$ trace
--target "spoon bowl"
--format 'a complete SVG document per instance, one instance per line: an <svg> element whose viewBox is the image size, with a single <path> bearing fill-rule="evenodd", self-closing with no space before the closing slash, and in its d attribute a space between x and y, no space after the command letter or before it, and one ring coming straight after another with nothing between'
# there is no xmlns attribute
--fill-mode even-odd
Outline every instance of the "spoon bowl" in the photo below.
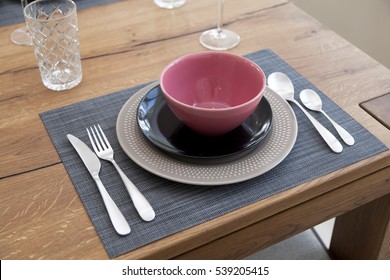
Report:
<svg viewBox="0 0 390 280"><path fill-rule="evenodd" d="M304 89L300 94L300 98L303 104L309 109L314 111L318 111L318 112L322 111L322 101L319 95L314 91L310 89Z"/></svg>
<svg viewBox="0 0 390 280"><path fill-rule="evenodd" d="M279 72L274 72L268 76L267 83L268 81L268 86L280 95L285 99L289 101L295 100L294 99L294 87L292 82L289 78L288 76L283 73Z"/></svg>

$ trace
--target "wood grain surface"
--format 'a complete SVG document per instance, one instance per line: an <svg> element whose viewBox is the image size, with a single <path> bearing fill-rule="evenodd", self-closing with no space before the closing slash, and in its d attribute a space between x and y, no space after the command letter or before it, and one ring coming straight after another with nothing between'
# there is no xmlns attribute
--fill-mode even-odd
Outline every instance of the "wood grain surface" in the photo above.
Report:
<svg viewBox="0 0 390 280"><path fill-rule="evenodd" d="M150 1L126 0L78 11L83 73L83 79L80 85L68 91L52 92L42 85L32 48L13 45L9 39L11 32L22 24L0 28L0 151L0 259L107 259L107 255L40 119L38 113L158 79L163 68L172 60L187 53L204 50L198 42L199 36L204 30L214 27L216 19L215 1L202 0L190 1L178 10L159 9ZM119 257L124 259L179 258L240 258L304 230L327 219L352 213L359 221L359 212L376 213L375 207L364 208L365 203L378 203L383 211L389 211L390 206L379 202L390 192L389 173L390 155L387 151L229 214L147 245ZM363 102L390 92L390 71L379 63L289 2L280 0L244 1L225 0L224 16L225 25L241 35L241 44L230 52L243 55L269 47L390 148L390 131L358 105ZM361 253L354 242L349 243L352 249L338 249L337 240L346 240L345 232L352 227L341 219L335 224L337 233L333 242L335 254L342 251L341 258L389 258L389 234L369 232L379 242L379 250ZM225 245L232 240L239 240L243 246ZM376 220L382 225L389 217ZM224 250L216 249L220 244L224 244ZM306 219L303 213L312 212Z"/></svg>
<svg viewBox="0 0 390 280"><path fill-rule="evenodd" d="M389 129L390 129L390 93L385 94L385 95L371 99L360 104L363 109L364 109L371 115Z"/></svg>

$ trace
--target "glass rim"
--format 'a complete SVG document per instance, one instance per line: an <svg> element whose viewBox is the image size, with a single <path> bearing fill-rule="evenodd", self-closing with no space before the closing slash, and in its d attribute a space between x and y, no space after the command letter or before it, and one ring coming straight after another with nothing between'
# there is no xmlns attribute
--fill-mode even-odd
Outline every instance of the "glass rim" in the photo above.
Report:
<svg viewBox="0 0 390 280"><path fill-rule="evenodd" d="M27 9L34 5L35 5L40 2L47 2L49 3L54 1L52 0L38 0L28 4L28 5L24 7L23 12L25 18L32 21L43 22L57 21L60 19L39 19L31 17L32 16L26 13ZM77 8L75 2L71 0L57 0L54 2L65 3L69 3L71 6L71 11L67 14L61 17L61 19L63 19L71 16L75 13L77 12Z"/></svg>

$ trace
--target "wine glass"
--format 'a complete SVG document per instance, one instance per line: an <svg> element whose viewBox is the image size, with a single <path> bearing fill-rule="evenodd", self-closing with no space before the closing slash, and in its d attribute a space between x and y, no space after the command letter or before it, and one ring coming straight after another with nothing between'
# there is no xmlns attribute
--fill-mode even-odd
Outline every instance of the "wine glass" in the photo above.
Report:
<svg viewBox="0 0 390 280"><path fill-rule="evenodd" d="M222 28L223 4L224 0L218 0L217 17L217 28L212 29L206 31L202 33L199 39L200 43L205 47L212 50L227 50L233 48L239 44L240 40L240 36L236 33L230 30Z"/></svg>
<svg viewBox="0 0 390 280"><path fill-rule="evenodd" d="M28 31L26 26L24 26L13 31L11 34L10 38L13 43L18 45L31 46L32 44L32 39ZM34 0L21 0L22 9L30 3L36 1Z"/></svg>
<svg viewBox="0 0 390 280"><path fill-rule="evenodd" d="M161 8L170 9L178 8L186 3L186 0L154 0L154 3Z"/></svg>

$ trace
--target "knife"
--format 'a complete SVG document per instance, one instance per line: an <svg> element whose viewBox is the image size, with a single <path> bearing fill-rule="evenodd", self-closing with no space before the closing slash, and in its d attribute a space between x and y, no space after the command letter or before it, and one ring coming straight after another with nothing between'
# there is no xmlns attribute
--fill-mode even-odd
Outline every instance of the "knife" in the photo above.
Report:
<svg viewBox="0 0 390 280"><path fill-rule="evenodd" d="M95 181L103 200L105 206L108 212L111 221L114 227L118 234L122 235L126 235L130 233L131 229L125 218L117 206L108 193L100 179L99 173L101 166L100 160L97 157L86 144L76 137L70 134L67 134L67 137L79 155L91 175Z"/></svg>

